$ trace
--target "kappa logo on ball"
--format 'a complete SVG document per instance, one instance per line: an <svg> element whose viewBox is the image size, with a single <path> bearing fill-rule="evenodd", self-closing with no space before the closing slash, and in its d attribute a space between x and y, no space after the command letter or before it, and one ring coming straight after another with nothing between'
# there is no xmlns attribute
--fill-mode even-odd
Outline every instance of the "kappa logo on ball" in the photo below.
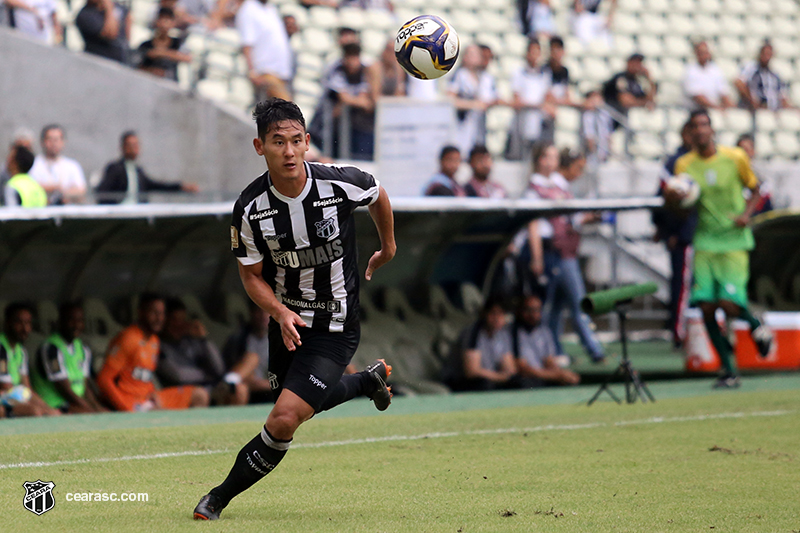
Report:
<svg viewBox="0 0 800 533"><path fill-rule="evenodd" d="M26 509L39 516L52 509L55 504L54 495L51 493L55 485L52 481L45 482L41 480L31 482L24 482L23 485L26 491L23 501L23 505Z"/></svg>

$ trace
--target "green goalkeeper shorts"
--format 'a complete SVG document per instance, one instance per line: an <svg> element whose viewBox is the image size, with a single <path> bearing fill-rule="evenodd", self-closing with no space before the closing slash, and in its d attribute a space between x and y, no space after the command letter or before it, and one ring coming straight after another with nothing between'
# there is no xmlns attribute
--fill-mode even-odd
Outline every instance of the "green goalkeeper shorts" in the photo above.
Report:
<svg viewBox="0 0 800 533"><path fill-rule="evenodd" d="M696 251L694 255L693 280L693 285L691 293L691 300L693 304L701 302L716 302L722 300L730 301L744 308L748 307L747 287L749 276L749 252L744 250L723 252Z"/></svg>

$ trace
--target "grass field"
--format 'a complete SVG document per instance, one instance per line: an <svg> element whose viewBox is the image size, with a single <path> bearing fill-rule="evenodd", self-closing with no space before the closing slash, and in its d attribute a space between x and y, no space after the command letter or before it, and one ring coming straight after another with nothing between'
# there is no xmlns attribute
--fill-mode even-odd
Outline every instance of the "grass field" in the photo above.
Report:
<svg viewBox="0 0 800 533"><path fill-rule="evenodd" d="M398 399L387 413L378 415L368 402L353 402L302 427L288 456L272 474L232 502L217 523L192 522L190 513L199 498L225 476L239 447L258 432L265 408L219 409L188 413L92 416L54 421L7 421L0 424L0 499L6 512L1 531L260 531L281 532L350 531L385 532L628 531L632 532L691 531L800 532L800 376L746 379L740 391L711 392L708 380L651 385L656 404L617 405L606 400L587 408L584 403L595 388L421 398ZM23 481L54 481L56 507L39 517L22 508ZM76 492L148 492L148 502L67 502L64 495Z"/></svg>

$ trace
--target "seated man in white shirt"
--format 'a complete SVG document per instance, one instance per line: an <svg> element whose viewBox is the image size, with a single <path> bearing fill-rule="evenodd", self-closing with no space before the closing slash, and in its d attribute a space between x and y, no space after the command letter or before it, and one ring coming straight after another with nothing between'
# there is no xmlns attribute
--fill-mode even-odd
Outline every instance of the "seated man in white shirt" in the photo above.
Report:
<svg viewBox="0 0 800 533"><path fill-rule="evenodd" d="M46 44L56 44L61 42L61 26L56 15L56 0L4 0L0 5L0 10L5 10L6 6L13 14L14 28Z"/></svg>
<svg viewBox="0 0 800 533"><path fill-rule="evenodd" d="M53 124L44 127L41 134L41 141L43 153L36 157L34 165L29 174L35 180L44 188L48 195L48 204L84 203L87 185L83 171L79 163L75 160L62 155L65 145L65 133L61 126Z"/></svg>
<svg viewBox="0 0 800 533"><path fill-rule="evenodd" d="M538 296L531 295L526 297L521 301L517 311L515 321L511 329L514 354L518 372L523 386L532 387L549 384L568 385L577 385L580 381L578 374L560 366L555 343L549 328L541 323L542 317L542 302Z"/></svg>
<svg viewBox="0 0 800 533"><path fill-rule="evenodd" d="M708 44L704 41L696 42L694 47L697 63L688 66L685 72L682 84L688 107L692 110L705 108L724 109L732 107L733 102L730 96L730 87L721 69L713 62L711 53Z"/></svg>

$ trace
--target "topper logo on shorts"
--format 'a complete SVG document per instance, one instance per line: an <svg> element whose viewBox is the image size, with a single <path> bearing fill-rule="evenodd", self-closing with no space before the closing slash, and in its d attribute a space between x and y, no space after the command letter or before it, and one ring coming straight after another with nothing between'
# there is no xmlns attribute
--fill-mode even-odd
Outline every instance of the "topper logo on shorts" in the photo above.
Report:
<svg viewBox="0 0 800 533"><path fill-rule="evenodd" d="M279 213L277 209L269 209L265 210L259 211L250 215L249 220L260 220L274 216Z"/></svg>
<svg viewBox="0 0 800 533"><path fill-rule="evenodd" d="M344 252L341 239L337 239L324 245L297 251L270 250L272 259L275 265L280 267L297 268L307 268L314 267L330 263L342 257Z"/></svg>
<svg viewBox="0 0 800 533"><path fill-rule="evenodd" d="M323 390L327 388L327 385L320 380L312 374L309 375L309 380L315 385L323 389Z"/></svg>
<svg viewBox="0 0 800 533"><path fill-rule="evenodd" d="M344 201L344 198L340 197L334 197L333 198L329 198L321 200L314 201L312 205L314 207L326 207L338 204Z"/></svg>

